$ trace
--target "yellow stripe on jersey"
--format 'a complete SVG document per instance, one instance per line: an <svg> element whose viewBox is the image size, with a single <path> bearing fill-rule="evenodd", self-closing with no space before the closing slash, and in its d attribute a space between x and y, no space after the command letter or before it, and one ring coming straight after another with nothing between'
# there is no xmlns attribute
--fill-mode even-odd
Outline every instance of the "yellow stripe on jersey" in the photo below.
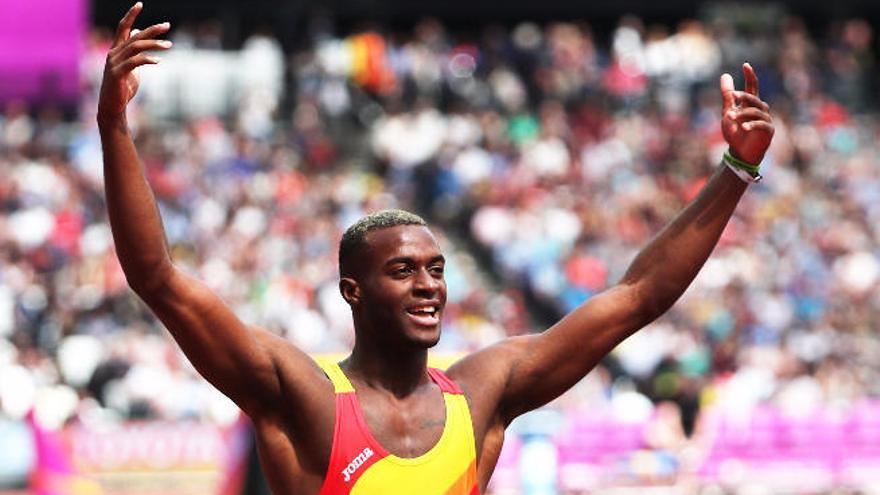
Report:
<svg viewBox="0 0 880 495"><path fill-rule="evenodd" d="M464 395L444 393L447 415L446 426L441 438L433 448L421 456L414 458L403 458L392 455L387 456L369 467L361 476L350 491L351 495L400 494L440 495L469 495L476 482L475 447L470 414Z"/></svg>
<svg viewBox="0 0 880 495"><path fill-rule="evenodd" d="M327 358L321 358L315 357L316 361L334 385L335 392L336 394L353 392L355 391L352 384L338 365L337 363Z"/></svg>

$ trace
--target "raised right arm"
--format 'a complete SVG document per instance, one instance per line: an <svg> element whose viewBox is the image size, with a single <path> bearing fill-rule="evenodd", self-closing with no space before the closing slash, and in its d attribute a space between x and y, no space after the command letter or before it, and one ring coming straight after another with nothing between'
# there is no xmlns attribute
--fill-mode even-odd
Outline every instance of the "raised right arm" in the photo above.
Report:
<svg viewBox="0 0 880 495"><path fill-rule="evenodd" d="M99 101L97 117L103 150L106 200L116 251L129 285L167 327L186 355L204 377L252 416L271 409L284 396L286 402L301 403L306 394L321 392L322 373L312 359L282 339L264 330L247 326L204 284L175 267L170 257L159 212L127 125L126 106L137 90L138 80L133 70L141 65L158 63L146 50L166 50L172 44L155 38L169 30L169 23L157 24L139 32L132 32L132 24L143 6L138 1L119 23L113 46L107 57Z"/></svg>

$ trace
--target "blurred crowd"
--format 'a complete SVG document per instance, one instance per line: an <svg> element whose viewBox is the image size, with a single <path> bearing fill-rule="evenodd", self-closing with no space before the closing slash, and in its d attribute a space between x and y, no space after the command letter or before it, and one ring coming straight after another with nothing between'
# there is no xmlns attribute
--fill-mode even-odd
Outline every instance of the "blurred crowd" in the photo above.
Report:
<svg viewBox="0 0 880 495"><path fill-rule="evenodd" d="M270 36L253 37L236 56L249 70L189 74L184 94L169 94L175 76L156 66L144 69L143 95L133 103L130 119L142 160L156 194L175 261L217 291L245 321L280 333L310 353L345 352L353 341L349 311L337 292L336 248L343 229L366 212L398 206L424 214L441 238L448 257L449 301L439 353L471 352L507 336L541 330L621 277L636 253L698 192L726 148L719 127L718 77L724 70L738 76L744 60L757 67L763 98L771 103L777 133L761 169L766 180L750 187L715 252L691 288L669 313L620 346L599 368L555 405L568 410L612 410L636 418L654 416L656 403L676 404L681 438L697 428L700 408L712 406L744 411L766 402L796 413L819 407L845 407L880 393L880 343L873 334L880 324L880 198L875 39L869 22L859 19L834 21L811 33L800 19L780 15L771 21L711 14L673 26L651 25L627 16L604 39L594 35L588 22L522 23L457 33L430 19L401 34L372 30L343 35L316 24L308 48L286 55ZM95 101L107 39L95 33L84 66L85 93L78 118L68 120L51 107L8 104L0 117L0 416L19 421L32 408L45 424L151 418L233 420L236 409L198 377L160 325L129 290L115 257L103 199L100 144L94 122ZM182 69L212 48L180 29L166 66ZM220 115L209 112L219 95L224 96ZM180 106L203 97L205 105Z"/></svg>
<svg viewBox="0 0 880 495"><path fill-rule="evenodd" d="M823 405L844 406L877 394L879 342L874 335L880 316L880 218L877 146L875 41L870 23L857 18L830 23L817 34L796 17L751 18L720 11L703 21L684 20L674 27L646 25L635 17L622 18L608 39L596 39L586 22L519 24L511 28L493 27L458 37L433 20L420 23L407 37L379 37L382 57L361 54L356 47L375 32L346 38L317 35L315 49L295 59L297 112L310 107L329 130L337 119L368 119L371 158L384 175L392 192L467 240L501 286L519 290L538 332L619 278L637 253L698 191L727 148L720 131L719 75L726 71L740 78L740 64L747 60L759 70L762 97L772 105L777 134L762 167L767 180L750 189L711 259L685 297L665 316L619 347L590 379L602 382L576 401L593 410L620 391L642 394L645 414L651 414L651 403L668 400L680 405L686 434L692 431L699 408L713 403L746 411L766 401L801 414ZM362 89L379 96L363 104Z"/></svg>

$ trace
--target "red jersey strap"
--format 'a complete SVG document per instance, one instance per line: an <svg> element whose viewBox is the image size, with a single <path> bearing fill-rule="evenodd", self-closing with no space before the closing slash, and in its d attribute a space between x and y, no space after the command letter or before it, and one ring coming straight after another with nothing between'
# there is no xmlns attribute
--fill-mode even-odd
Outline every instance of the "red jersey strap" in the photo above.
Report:
<svg viewBox="0 0 880 495"><path fill-rule="evenodd" d="M436 368L428 368L427 371L432 380L439 386L442 392L458 395L464 394L463 393L456 383L446 376L444 372Z"/></svg>
<svg viewBox="0 0 880 495"><path fill-rule="evenodd" d="M369 467L388 455L373 439L367 427L354 392L336 394L336 413L333 442L330 460L323 485L318 495L335 495L348 494L362 474L366 472Z"/></svg>

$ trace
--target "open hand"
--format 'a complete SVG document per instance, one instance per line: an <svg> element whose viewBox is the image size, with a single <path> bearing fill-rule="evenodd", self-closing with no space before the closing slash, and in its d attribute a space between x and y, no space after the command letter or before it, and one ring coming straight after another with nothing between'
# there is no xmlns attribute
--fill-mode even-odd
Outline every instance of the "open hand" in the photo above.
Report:
<svg viewBox="0 0 880 495"><path fill-rule="evenodd" d="M767 104L758 97L759 89L757 75L749 63L743 63L743 70L745 81L745 91L736 91L732 75L725 73L720 77L720 89L723 102L722 121L721 125L723 135L728 144L733 155L738 158L751 164L757 165L761 162L774 134L774 128Z"/></svg>
<svg viewBox="0 0 880 495"><path fill-rule="evenodd" d="M119 22L114 38L113 44L106 59L98 106L98 117L111 117L123 115L127 105L137 92L139 83L135 68L148 64L157 64L159 59L145 52L155 50L166 50L173 44L167 40L160 40L155 38L171 29L168 22L153 25L141 31L131 29L143 6L141 2L136 2Z"/></svg>

